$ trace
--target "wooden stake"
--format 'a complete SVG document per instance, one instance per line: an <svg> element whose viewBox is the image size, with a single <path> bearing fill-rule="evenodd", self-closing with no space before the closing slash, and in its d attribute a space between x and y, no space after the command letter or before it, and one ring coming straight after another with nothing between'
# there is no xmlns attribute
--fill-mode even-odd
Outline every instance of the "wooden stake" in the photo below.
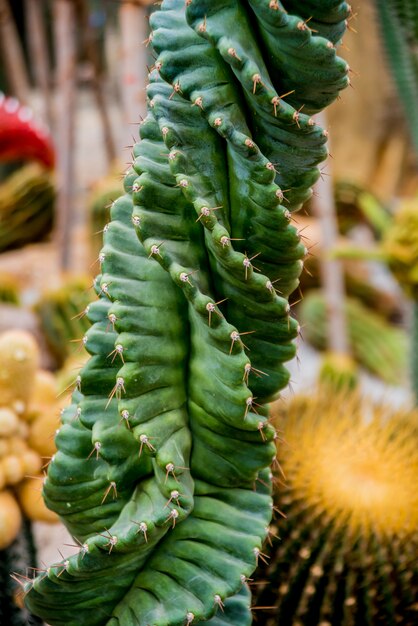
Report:
<svg viewBox="0 0 418 626"><path fill-rule="evenodd" d="M119 10L119 21L121 33L121 43L122 96L123 120L126 130L123 145L127 144L126 140L132 133L128 125L139 121L141 116L145 116L146 109L145 100L145 86L147 81L146 58L146 48L144 42L148 35L148 27L145 8L141 3L134 0L129 0L121 3Z"/></svg>
<svg viewBox="0 0 418 626"><path fill-rule="evenodd" d="M51 67L47 45L47 37L44 18L44 12L45 4L44 0L25 0L25 16L27 36L32 68L36 87L39 87L43 97L44 117L50 128L53 129L53 117L51 95Z"/></svg>
<svg viewBox="0 0 418 626"><path fill-rule="evenodd" d="M8 0L0 0L0 41L8 83L11 91L19 100L21 104L28 104L29 98L30 85L26 66L22 48L10 8Z"/></svg>
<svg viewBox="0 0 418 626"><path fill-rule="evenodd" d="M75 114L76 66L75 22L74 6L72 0L55 0L53 5L54 31L56 62L56 86L57 90L56 129L56 140L58 163L58 183L56 240L58 246L60 268L67 271L70 267L71 234L73 218L73 208L75 179L74 172L74 136Z"/></svg>
<svg viewBox="0 0 418 626"><path fill-rule="evenodd" d="M116 148L112 133L111 124L103 87L103 78L100 71L98 54L89 20L89 8L85 0L78 0L77 5L83 38L85 52L92 69L92 76L91 80L98 110L102 122L103 136L108 162L111 163L116 159Z"/></svg>
<svg viewBox="0 0 418 626"><path fill-rule="evenodd" d="M341 261L331 258L331 254L337 243L338 235L338 227L334 200L333 179L329 173L330 161L327 160L327 176L320 177L315 186L315 194L312 198L312 205L319 222L322 236L322 253L320 261L320 268L327 313L328 343L329 350L336 353L348 355L350 353L345 311L345 288L343 271ZM316 114L315 119L322 128L326 128L327 121L325 112Z"/></svg>

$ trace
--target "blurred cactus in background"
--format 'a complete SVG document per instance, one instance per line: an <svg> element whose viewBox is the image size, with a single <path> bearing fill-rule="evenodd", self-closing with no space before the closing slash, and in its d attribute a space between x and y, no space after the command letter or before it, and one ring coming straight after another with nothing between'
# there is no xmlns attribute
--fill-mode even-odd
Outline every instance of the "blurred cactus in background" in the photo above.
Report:
<svg viewBox="0 0 418 626"><path fill-rule="evenodd" d="M91 297L89 293L91 285L91 279L87 276L81 275L66 278L60 287L53 289L45 290L40 299L35 305L34 309L39 321L41 330L44 335L49 349L55 360L57 366L61 367L67 358L82 348L83 344L83 336L90 327L90 323L86 317L88 307Z"/></svg>
<svg viewBox="0 0 418 626"><path fill-rule="evenodd" d="M397 384L406 376L407 364L407 337L404 330L390 325L383 317L362 305L358 300L348 297L345 304L349 338L353 356L360 365L389 384ZM320 350L326 350L327 325L326 320L326 301L320 292L312 291L303 299L300 309L301 322L304 326L304 336L313 346Z"/></svg>
<svg viewBox="0 0 418 626"><path fill-rule="evenodd" d="M19 305L20 299L19 292L19 288L16 284L14 277L8 273L0 272L0 303L14 305Z"/></svg>
<svg viewBox="0 0 418 626"><path fill-rule="evenodd" d="M0 580L2 584L0 595L0 623L9 626L34 626L42 622L30 615L19 597L19 577L26 577L28 564L36 567L36 553L30 521L57 522L57 516L46 508L41 497L42 467L56 450L52 438L59 421L57 414L59 408L57 400L54 376L39 369L39 349L33 337L25 331L14 330L0 334L0 350L2 357L0 368Z"/></svg>
<svg viewBox="0 0 418 626"><path fill-rule="evenodd" d="M278 459L281 471L276 473L275 503L286 517L272 527L271 532L279 537L265 550L271 559L268 565L261 563L254 588L255 602L262 607L257 612L259 623L265 626L387 626L392 623L413 626L418 622L418 493L416 487L418 479L418 414L410 410L385 408L383 404L375 405L352 394L331 394L325 389L308 397L295 397L284 410L276 405L273 424L285 432L286 441L278 444Z"/></svg>
<svg viewBox="0 0 418 626"><path fill-rule="evenodd" d="M418 157L418 38L418 4L413 0L387 0L383 2L376 2L381 25L381 31L393 77L398 89L398 94L404 108L406 121L410 130L417 159ZM384 248L389 258L389 264L402 286L414 300L414 307L412 325L412 382L418 404L418 293L416 287L418 280L418 201L414 199L404 204L396 213L394 228L388 231L386 244Z"/></svg>
<svg viewBox="0 0 418 626"><path fill-rule="evenodd" d="M92 249L92 262L97 261L101 250L103 235L102 237L103 230L110 218L110 208L113 202L120 196L123 191L123 184L118 179L114 171L111 174L97 181L91 191L88 201L89 222L90 230L90 238ZM96 273L97 266L93 265Z"/></svg>
<svg viewBox="0 0 418 626"><path fill-rule="evenodd" d="M418 6L415 0L376 0L376 7L380 22L382 36L393 78L397 87L398 95L403 105L407 122L416 151L418 154L418 110L417 106L418 96L418 64L417 55L418 33Z"/></svg>
<svg viewBox="0 0 418 626"><path fill-rule="evenodd" d="M54 182L51 172L34 163L24 166L16 171L0 184L0 252L11 249L20 247L26 244L44 239L52 229L54 214L55 191Z"/></svg>

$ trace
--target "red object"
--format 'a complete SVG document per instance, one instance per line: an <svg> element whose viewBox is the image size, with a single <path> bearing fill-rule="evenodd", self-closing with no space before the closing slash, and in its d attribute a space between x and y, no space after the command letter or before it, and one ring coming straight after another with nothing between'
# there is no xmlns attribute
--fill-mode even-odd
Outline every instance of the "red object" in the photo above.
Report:
<svg viewBox="0 0 418 626"><path fill-rule="evenodd" d="M20 105L19 101L12 97L7 97L0 92L0 161L23 160L37 160L48 168L53 168L55 161L55 153L50 136L46 128L33 120L33 113L28 107Z"/></svg>

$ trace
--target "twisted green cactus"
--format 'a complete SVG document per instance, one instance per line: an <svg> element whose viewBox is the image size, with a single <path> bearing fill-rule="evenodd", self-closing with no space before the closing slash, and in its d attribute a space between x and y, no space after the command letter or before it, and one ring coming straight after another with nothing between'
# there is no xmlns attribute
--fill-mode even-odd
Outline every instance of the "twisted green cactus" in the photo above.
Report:
<svg viewBox="0 0 418 626"><path fill-rule="evenodd" d="M47 504L60 515L77 541L78 553L40 573L26 588L28 606L52 625L177 626L209 620L211 626L246 626L252 622L246 581L256 566L272 512L270 465L275 458L275 430L269 423L268 404L288 382L289 375L283 364L294 356L298 325L291 317L287 297L297 284L306 250L291 222L290 209L299 209L319 174L317 165L326 157L326 133L308 116L329 103L348 82L346 64L336 56L334 46L349 9L345 3L330 2L330 21L324 20L322 9L312 13L335 37L335 42L312 33L303 18L288 14L279 2L200 1L166 0L151 19L153 45L158 56L148 89L148 115L140 127L141 142L133 147L134 162L124 181L126 193L113 204L100 257L102 272L95 283L99 299L90 305L88 315L92 325L84 340L91 358L81 371L56 440L58 451L52 460L43 486ZM315 69L315 84L299 82L307 67ZM292 90L288 104L279 95ZM268 71L264 58L274 64Z"/></svg>

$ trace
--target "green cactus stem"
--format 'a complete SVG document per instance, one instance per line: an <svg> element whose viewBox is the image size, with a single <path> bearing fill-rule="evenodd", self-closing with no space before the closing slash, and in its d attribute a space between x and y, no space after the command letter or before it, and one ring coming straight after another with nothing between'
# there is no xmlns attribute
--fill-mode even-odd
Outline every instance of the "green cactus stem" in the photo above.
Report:
<svg viewBox="0 0 418 626"><path fill-rule="evenodd" d="M296 397L285 410L278 409L274 423L286 433L286 441L278 445L278 458L283 474L279 475L274 500L286 518L270 529L279 536L266 551L272 559L268 565L262 564L254 580L254 603L262 608L256 612L260 623L266 626L306 624L313 626L371 626L397 624L412 626L418 622L418 566L416 558L418 547L418 497L415 487L418 476L418 413L407 409L393 409L367 402L352 394L332 394L325 390L309 397Z"/></svg>
<svg viewBox="0 0 418 626"><path fill-rule="evenodd" d="M293 224L287 204L296 209L311 193L310 185L318 178L318 163L326 157L326 133L306 114L283 101L267 70L262 32L268 49L270 24L283 30L283 49L290 58L286 81L298 75L295 68L322 59L317 95L309 89L312 110L333 99L347 82L347 67L325 41L272 4L269 19L260 3L192 0L165 0L151 18L152 40L157 57L148 88L148 115L140 126L140 143L133 147L134 165L125 178L125 195L113 202L110 222L104 229L100 276L96 280L97 301L90 305L87 316L92 324L83 341L91 357L80 372L70 407L63 412L63 425L56 437L57 450L43 485L47 506L58 512L76 539L77 552L41 574L25 587L27 606L53 626L88 624L92 626L179 626L206 623L212 626L249 626L252 620L247 582L257 564L272 513L270 464L274 461L276 432L268 418L268 404L290 380L284 363L294 356L299 326L291 317L287 297L296 287L306 251Z"/></svg>

